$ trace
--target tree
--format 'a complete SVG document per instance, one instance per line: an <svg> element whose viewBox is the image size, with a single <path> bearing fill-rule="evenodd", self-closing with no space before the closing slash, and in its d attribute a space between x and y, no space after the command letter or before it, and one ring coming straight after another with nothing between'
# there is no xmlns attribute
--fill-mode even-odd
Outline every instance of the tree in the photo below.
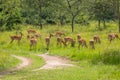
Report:
<svg viewBox="0 0 120 80"><path fill-rule="evenodd" d="M21 13L20 4L21 4L19 0L1 0L1 7L0 18L2 25L1 23L1 27L4 26L6 26L4 28L8 30L11 30L16 28L14 25L22 22L21 18L21 14L20 11Z"/></svg>
<svg viewBox="0 0 120 80"><path fill-rule="evenodd" d="M71 16L71 24L72 32L74 32L74 22L76 17L78 16L82 9L82 0L58 0L60 1L56 0L56 4L60 6L61 10L64 10L62 11L67 12L65 13Z"/></svg>
<svg viewBox="0 0 120 80"><path fill-rule="evenodd" d="M118 12L117 11L118 15L119 27L119 34L120 32L120 4L119 6L120 2L119 0L117 0L117 10Z"/></svg>
<svg viewBox="0 0 120 80"><path fill-rule="evenodd" d="M50 2L52 2L52 0L26 0L22 2L26 2L24 3L27 4L26 8L24 12L24 13L29 16L25 16L29 19L27 19L30 24L33 23L31 24L36 24L40 26L40 29L44 28L43 27L42 23L43 25L43 21L46 17L47 16L48 16L47 10L49 10L46 8L50 7ZM33 21L30 21L31 20Z"/></svg>
<svg viewBox="0 0 120 80"><path fill-rule="evenodd" d="M118 19L118 32L120 32L120 4L119 6L120 2L119 0L106 0L107 2L112 4L112 8L114 12L115 16L115 17L113 18Z"/></svg>
<svg viewBox="0 0 120 80"><path fill-rule="evenodd" d="M105 25L106 21L106 20L110 20L114 18L114 14L113 7L109 2L105 1L95 1L93 4L92 8L90 9L92 12L92 17L97 20L98 20L98 26L100 30L100 24L102 20L103 22L104 28L106 28L106 23Z"/></svg>
<svg viewBox="0 0 120 80"><path fill-rule="evenodd" d="M72 16L71 21L72 32L74 32L74 21L77 16L80 12L81 11L81 7L82 1L80 0L66 0L67 2L67 8L68 6L67 10L69 13L70 15L71 13L71 18Z"/></svg>

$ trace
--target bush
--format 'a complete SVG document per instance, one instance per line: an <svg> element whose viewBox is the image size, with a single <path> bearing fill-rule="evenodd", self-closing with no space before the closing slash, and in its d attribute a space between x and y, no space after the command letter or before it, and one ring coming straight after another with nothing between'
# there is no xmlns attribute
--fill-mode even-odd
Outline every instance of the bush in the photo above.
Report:
<svg viewBox="0 0 120 80"><path fill-rule="evenodd" d="M91 61L95 63L97 62L101 62L105 64L115 65L119 65L120 63L120 50L108 50L103 53L105 54L100 55L96 58L93 60Z"/></svg>

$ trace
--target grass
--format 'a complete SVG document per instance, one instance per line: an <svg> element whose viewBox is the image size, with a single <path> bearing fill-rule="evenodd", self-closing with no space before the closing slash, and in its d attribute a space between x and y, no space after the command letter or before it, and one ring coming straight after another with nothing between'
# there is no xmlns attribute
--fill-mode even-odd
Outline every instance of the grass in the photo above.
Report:
<svg viewBox="0 0 120 80"><path fill-rule="evenodd" d="M79 63L80 65L80 67L68 68L59 69L49 70L42 70L34 72L22 72L22 71L16 74L10 75L7 76L2 79L7 80L14 80L12 79L17 80L72 80L70 79L75 80L119 80L120 76L119 78L120 74L120 70L114 66L106 65L103 64L102 66L101 64L97 65L90 64L86 61L83 61Z"/></svg>
<svg viewBox="0 0 120 80"><path fill-rule="evenodd" d="M0 58L0 68L1 70L13 67L14 66L18 64L16 63L21 63L9 55L13 54L30 58L33 60L33 64L30 66L21 70L15 72L15 73L2 77L3 80L72 80L119 80L120 78L120 68L119 70L120 64L120 40L116 39L110 44L107 37L107 34L113 32L117 32L118 28L117 29L117 25L115 22L111 22L107 24L107 28L104 30L103 28L100 32L96 27L96 22L90 22L92 23L88 26L85 26L75 25L75 32L73 33L71 33L71 29L69 25L66 25L62 27L55 25L45 25L43 29L44 30L38 30L40 29L34 27L35 31L36 30L42 34L42 38L40 39L38 39L38 43L37 44L36 49L30 50L29 46L30 44L28 40L26 38L28 28L29 30L31 27L33 28L31 25L21 25L21 30L24 34L23 38L20 45L17 44L17 42L13 42L12 44L9 44L10 40L10 35L15 35L17 31L16 30L12 31L6 31L2 33L0 33L0 54L1 54ZM87 44L89 45L89 40L96 34L100 35L101 40L101 44L95 44L95 50L92 50L90 47L86 48L82 48L81 46L80 50L76 47L78 47L77 43L74 48L71 48L70 45L65 48L66 47L57 47L56 44L56 37L53 37L51 40L50 49L49 51L50 55L57 55L68 58L68 59L73 60L74 60L73 64L77 65L79 67L67 68L60 69L46 70L42 70L34 72L32 70L41 66L45 63L43 59L35 55L38 54L39 54L47 52L45 42L45 37L49 35L49 33L54 33L59 30L65 33L65 36L70 36L76 39L76 34L81 34L81 36L87 40ZM118 35L120 36L119 32ZM10 63L7 62L10 61ZM8 64L12 63L11 64L11 65ZM1 66L5 67L3 68ZM3 66L4 65L5 65L7 66Z"/></svg>
<svg viewBox="0 0 120 80"><path fill-rule="evenodd" d="M20 61L13 57L11 57L10 53L9 53L5 51L0 50L0 71L6 70L7 69L11 69L9 68L13 67L19 63L20 63Z"/></svg>

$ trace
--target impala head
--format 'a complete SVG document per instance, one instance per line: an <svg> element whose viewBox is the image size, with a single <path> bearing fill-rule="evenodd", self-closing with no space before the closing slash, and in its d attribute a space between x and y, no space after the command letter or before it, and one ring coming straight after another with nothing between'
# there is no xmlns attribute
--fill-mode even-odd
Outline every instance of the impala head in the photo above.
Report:
<svg viewBox="0 0 120 80"><path fill-rule="evenodd" d="M49 35L50 39L51 38L55 35L51 33Z"/></svg>
<svg viewBox="0 0 120 80"><path fill-rule="evenodd" d="M23 36L25 35L21 32L19 32L21 36Z"/></svg>

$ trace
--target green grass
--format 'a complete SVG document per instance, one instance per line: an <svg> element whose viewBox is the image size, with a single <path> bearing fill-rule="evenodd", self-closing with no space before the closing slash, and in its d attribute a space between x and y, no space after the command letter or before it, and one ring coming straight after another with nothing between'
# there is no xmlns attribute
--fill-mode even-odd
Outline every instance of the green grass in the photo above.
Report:
<svg viewBox="0 0 120 80"><path fill-rule="evenodd" d="M7 76L2 79L4 80L14 80L12 79L17 80L72 80L70 79L75 80L119 80L120 76L120 70L114 66L106 65L102 64L104 65L98 64L100 65L95 65L91 64L86 61L83 61L77 64L79 64L79 67L69 68L58 69L48 70L42 70L34 72L29 71L27 72L22 72L22 71L16 74L10 75Z"/></svg>
<svg viewBox="0 0 120 80"><path fill-rule="evenodd" d="M107 28L105 29L100 29L103 31L99 31L96 27L97 23L95 22L90 22L92 23L89 26L85 26L75 25L75 32L73 33L71 33L71 27L68 25L66 25L62 27L55 25L45 25L43 28L43 30L39 30L39 29L34 27L34 29L35 29L42 34L42 38L40 39L38 39L38 43L37 44L36 49L30 50L30 46L29 48L30 43L28 39L27 41L26 34L27 36L27 30L31 28L33 26L29 25L21 25L22 27L21 31L25 34L24 35L20 45L18 45L16 41L11 44L9 44L10 40L10 35L15 35L16 33L16 31L7 31L0 33L0 54L3 56L0 56L0 68L2 71L3 69L1 66L4 66L4 69L11 68L19 63L19 61L14 59L9 55L13 54L30 58L33 60L33 64L30 66L21 70L15 72L15 73L2 77L3 80L72 80L119 80L120 78L120 40L116 39L110 44L107 37L108 37L108 33L114 32L118 32L118 30L117 23L113 22L107 23ZM70 36L76 39L76 35L78 34L82 34L80 35L87 40L88 48L83 48L81 47L79 51L78 47L77 42L74 48L71 48L70 45L65 48L64 46L60 47L56 46L56 37L52 37L50 47L49 51L50 55L56 55L68 58L69 59L74 61L76 61L72 63L76 65L79 67L67 68L60 69L46 70L42 70L34 72L32 70L41 66L45 63L43 59L35 55L35 54L39 54L47 52L45 42L45 37L50 35L48 34L50 33L54 33L59 30L59 31L63 31L65 34L65 36ZM89 40L96 34L97 34L100 36L101 40L101 44L95 44L95 50L92 50L89 46ZM120 36L119 32L118 35ZM7 62L10 61L10 63Z"/></svg>
<svg viewBox="0 0 120 80"><path fill-rule="evenodd" d="M11 69L9 68L13 67L19 63L20 63L20 61L13 57L11 57L10 53L9 53L5 51L0 50L0 71L6 70L7 69Z"/></svg>

